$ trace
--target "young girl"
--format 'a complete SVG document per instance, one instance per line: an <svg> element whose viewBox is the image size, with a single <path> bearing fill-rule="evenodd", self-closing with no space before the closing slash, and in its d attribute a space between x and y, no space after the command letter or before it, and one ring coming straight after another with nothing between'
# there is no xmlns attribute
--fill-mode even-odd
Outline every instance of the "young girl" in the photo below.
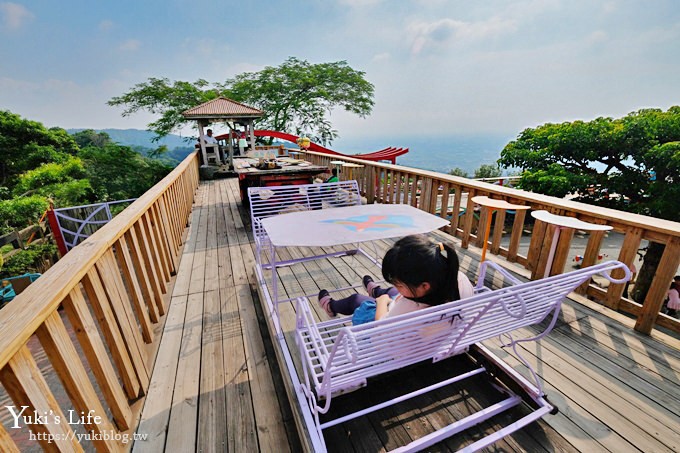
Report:
<svg viewBox="0 0 680 453"><path fill-rule="evenodd" d="M467 277L459 271L458 257L451 243L434 243L425 235L411 235L398 240L386 254L383 260L382 269L383 279L395 286L385 289L377 285L370 276L364 276L363 283L369 296L354 294L343 299L332 299L328 291L324 289L319 292L319 304L332 318L338 314L353 315L353 324L359 324L411 312L431 306L472 296L474 289Z"/></svg>

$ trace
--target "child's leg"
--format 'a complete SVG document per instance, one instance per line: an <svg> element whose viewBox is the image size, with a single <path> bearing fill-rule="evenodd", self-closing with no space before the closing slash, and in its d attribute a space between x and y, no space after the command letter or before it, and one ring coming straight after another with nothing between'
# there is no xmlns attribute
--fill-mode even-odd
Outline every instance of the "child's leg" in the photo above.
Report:
<svg viewBox="0 0 680 453"><path fill-rule="evenodd" d="M357 294L353 294L345 298L336 300L332 299L330 301L330 307L334 313L337 313L345 315L351 315L363 302L373 298L363 295Z"/></svg>

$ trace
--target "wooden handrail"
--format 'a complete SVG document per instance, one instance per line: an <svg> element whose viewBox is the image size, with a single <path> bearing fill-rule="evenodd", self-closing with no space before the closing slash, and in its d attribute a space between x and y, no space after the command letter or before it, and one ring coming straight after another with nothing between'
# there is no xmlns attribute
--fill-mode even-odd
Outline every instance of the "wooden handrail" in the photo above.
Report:
<svg viewBox="0 0 680 453"><path fill-rule="evenodd" d="M131 402L145 394L148 388L152 356L146 352L146 345L154 342L153 324L160 322L165 310L164 294L172 274L176 272L183 231L186 227L198 182L198 154L192 153L164 178L107 224L67 254L0 312L0 380L17 407L25 405L36 411L64 415L63 410L50 391L27 346L29 339L36 334L69 395L76 410L86 413L93 409L100 420L86 423L87 429L121 433L133 427L134 419ZM33 431L62 436L73 432L67 423L46 423L30 426ZM87 361L87 366L78 354L57 310L62 305ZM117 439L101 439L94 442L98 451L122 451L126 447ZM87 367L92 370L105 401L100 401L88 376ZM0 425L0 449L11 448L13 443ZM62 440L59 447L81 451L80 443ZM54 444L38 440L45 449L54 449ZM112 420L105 414L109 408Z"/></svg>
<svg viewBox="0 0 680 453"><path fill-rule="evenodd" d="M430 213L444 217L451 213L451 223L444 231L460 238L463 247L467 248L471 242L482 248L483 237L473 233L475 216L479 216L478 223L484 225L489 214L487 209L476 210L471 198L476 195L484 195L517 204L528 205L533 210L547 210L555 214L572 216L587 222L613 226L613 231L625 234L620 256L612 258L631 265L642 240L665 244L665 250L644 302L640 304L622 297L624 284L613 284L604 289L586 283L576 292L590 297L608 307L634 315L637 319L635 329L649 335L655 324L680 333L680 321L659 313L668 286L680 263L680 223L515 189L450 175L391 164L371 162L354 158L307 151L306 158L314 164L330 166L331 159L362 164L363 168L356 169L354 175L358 181L363 195L371 202L394 203L408 203ZM549 234L552 227L537 221L532 232L527 257L518 253L520 242L525 226L525 211L518 211L515 216L507 247L502 247L501 242L506 213L500 210L496 215L494 231L490 238L490 252L522 265L531 272L532 279L542 275L546 267L552 234ZM550 275L561 273L566 265L573 232L560 235ZM596 263L604 232L593 232L589 237L582 264L588 266Z"/></svg>

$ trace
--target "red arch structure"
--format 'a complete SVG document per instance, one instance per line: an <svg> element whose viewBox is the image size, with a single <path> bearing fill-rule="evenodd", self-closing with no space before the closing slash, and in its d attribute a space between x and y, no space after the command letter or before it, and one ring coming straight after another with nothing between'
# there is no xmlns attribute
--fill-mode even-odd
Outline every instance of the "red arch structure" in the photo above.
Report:
<svg viewBox="0 0 680 453"><path fill-rule="evenodd" d="M322 153L344 157L349 157L372 161L380 161L385 160L389 161L395 165L397 157L408 153L409 148L401 148L389 147L375 152L362 154L352 155L343 154L329 149L312 142L309 147L309 150ZM255 130L254 135L258 137L271 137L280 139L297 144L298 136L284 132L269 130ZM215 137L219 139L227 138L226 134Z"/></svg>

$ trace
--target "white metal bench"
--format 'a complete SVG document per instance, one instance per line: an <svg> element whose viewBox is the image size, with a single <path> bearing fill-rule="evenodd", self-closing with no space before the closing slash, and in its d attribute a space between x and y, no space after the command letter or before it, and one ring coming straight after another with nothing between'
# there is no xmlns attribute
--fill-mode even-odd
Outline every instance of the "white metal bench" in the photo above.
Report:
<svg viewBox="0 0 680 453"><path fill-rule="evenodd" d="M351 180L330 183L280 186L258 187L250 187L248 191L253 235L256 246L256 257L258 265L266 267L275 261L277 266L291 264L285 260L277 261L270 241L262 224L262 220L272 216L293 212L341 207L361 204L361 197L357 181ZM305 259L314 259L319 257L309 257Z"/></svg>
<svg viewBox="0 0 680 453"><path fill-rule="evenodd" d="M577 287L598 273L613 283L622 283L630 279L630 271L623 263L612 261L540 280L523 283L495 264L487 261L481 264L479 282L473 297L427 308L413 313L355 326L351 326L351 318L340 318L317 323L306 297L297 298L297 320L296 337L304 368L304 381L300 384L307 398L314 425L307 428L318 435L316 449L326 451L322 430L424 393L487 372L484 366L390 401L321 424L319 416L328 412L334 396L365 386L369 378L427 360L438 361L467 351L472 346L516 382L533 402L534 411L512 424L466 447L467 452L478 450L538 419L555 408L545 398L539 376L515 349L518 343L539 340L555 326L563 299ZM521 403L523 398L505 388L506 399L413 442L398 451L413 451L422 449ZM508 337L504 342L529 369L533 382L527 380L478 343L497 336ZM484 287L485 276L489 268L501 273L512 286L494 290ZM512 332L523 327L539 324L545 321L546 325L540 334L532 338L512 339ZM621 269L626 273L623 279L613 279L610 274L613 269Z"/></svg>

